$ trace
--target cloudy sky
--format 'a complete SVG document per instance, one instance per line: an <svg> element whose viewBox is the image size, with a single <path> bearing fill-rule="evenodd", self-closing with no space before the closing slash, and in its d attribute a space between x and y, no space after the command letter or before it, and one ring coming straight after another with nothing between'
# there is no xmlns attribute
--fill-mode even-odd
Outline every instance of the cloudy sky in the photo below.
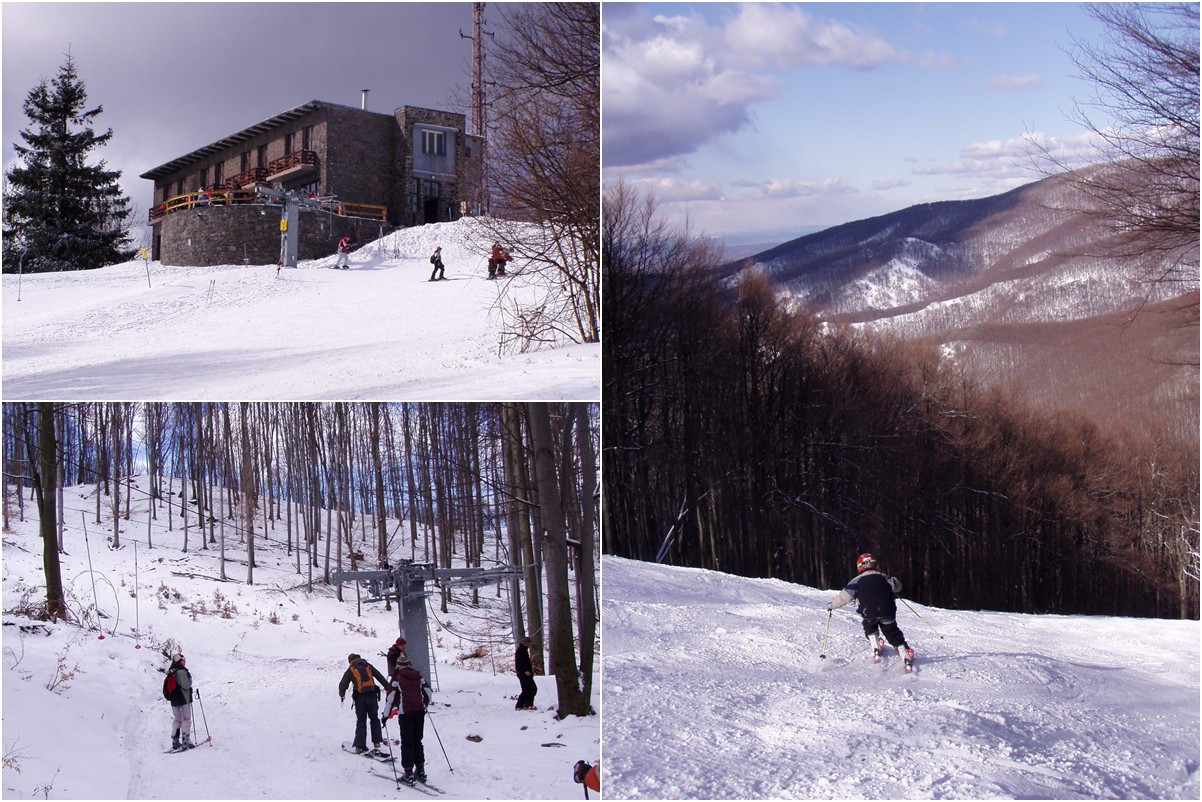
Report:
<svg viewBox="0 0 1202 802"><path fill-rule="evenodd" d="M3 2L3 163L6 172L15 156L11 145L28 122L22 111L23 100L42 77L53 79L69 50L86 85L90 107L103 105L95 130L114 129L113 140L98 156L123 173L121 183L143 219L150 202L153 185L138 174L313 98L358 107L362 89L369 88L368 109L387 113L404 104L464 111L454 98L466 96L470 82L471 43L458 33L472 34L471 3L203 3ZM494 6L488 7L485 19L500 21Z"/></svg>
<svg viewBox="0 0 1202 802"><path fill-rule="evenodd" d="M1076 99L1086 100L1091 92L1065 52L1077 40L1098 41L1100 27L1075 3L806 3L800 4L612 3L604 5L603 60L604 165L606 182L621 179L655 191L664 214L689 221L696 231L716 235L830 225L876 215L922 202L987 196L1035 179L1024 138L1034 135L1069 160L1089 151L1086 131L1068 120Z"/></svg>

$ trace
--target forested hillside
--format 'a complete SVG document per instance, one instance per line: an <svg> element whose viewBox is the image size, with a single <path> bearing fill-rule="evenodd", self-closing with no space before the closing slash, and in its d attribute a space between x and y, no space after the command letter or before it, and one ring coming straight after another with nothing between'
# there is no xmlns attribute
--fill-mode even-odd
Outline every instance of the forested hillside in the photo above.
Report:
<svg viewBox="0 0 1202 802"><path fill-rule="evenodd" d="M769 279L749 274L731 299L704 277L712 255L698 241L666 229L647 206L622 188L607 196L607 311L610 327L605 346L605 552L760 577L776 577L821 588L841 586L855 553L872 550L909 583L910 596L928 604L1012 611L1197 616L1197 436L1099 427L1088 415L1032 409L1002 390L982 388L932 347L821 324L808 313L782 303Z"/></svg>

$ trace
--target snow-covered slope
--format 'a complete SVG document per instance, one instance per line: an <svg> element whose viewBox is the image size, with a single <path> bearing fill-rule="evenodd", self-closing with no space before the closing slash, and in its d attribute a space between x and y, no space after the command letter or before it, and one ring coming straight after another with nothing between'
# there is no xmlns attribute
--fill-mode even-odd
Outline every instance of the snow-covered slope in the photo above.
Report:
<svg viewBox="0 0 1202 802"><path fill-rule="evenodd" d="M824 659L820 659L828 603L835 591L605 557L604 561L604 735L607 790L614 798L802 799L1199 798L1199 629L1198 622L1009 614L901 606L898 621L917 653L916 673L905 676L892 652L882 665L873 665L857 617L850 607L834 612Z"/></svg>
<svg viewBox="0 0 1202 802"><path fill-rule="evenodd" d="M397 636L397 611L366 603L358 614L354 586L346 585L344 603L319 585L312 596L303 590L307 568L284 550L282 520L269 539L257 536L255 586L246 586L245 549L232 534L227 545L227 582L219 582L217 547L200 552L195 527L185 554L180 527L168 533L163 513L152 528L153 550L146 547L145 501L136 502L119 550L111 550L103 532L89 525L90 553L77 523L69 534L62 574L74 614L93 605L93 579L105 638L72 625L43 625L11 612L23 603L45 597L35 506L26 501L27 520L3 535L3 795L5 799L366 799L420 796L368 772L392 773L388 766L342 752L339 745L353 737L354 717L349 699L341 706L336 688L353 650L385 671L383 652ZM437 685L424 735L428 775L452 799L569 799L580 795L570 770L577 759L596 760L600 751L598 717L555 718L555 679L537 676L536 713L513 710L519 683L512 672L513 642L507 631L508 601L488 587L481 589L481 607L471 607L469 591L458 591L447 614L431 609ZM171 713L160 692L166 662L158 650L169 638L182 648L200 695L193 712L200 739L211 734L212 743L182 754L169 754ZM89 486L65 490L71 518L94 503ZM408 543L398 538L396 556L409 557ZM66 674L72 675L50 690L47 685Z"/></svg>
<svg viewBox="0 0 1202 802"><path fill-rule="evenodd" d="M600 347L564 342L532 353L499 352L508 323L502 313L514 300L535 304L548 290L545 279L521 275L523 261L515 259L516 276L500 282L487 280L487 246L465 220L399 230L354 252L350 270L331 270L335 257L301 262L299 269L278 271L275 266L169 267L133 262L93 270L3 277L3 391L6 399L164 400L235 399L275 400L332 399L443 400L593 400L599 397ZM430 282L429 256L436 245L442 245L448 281Z"/></svg>

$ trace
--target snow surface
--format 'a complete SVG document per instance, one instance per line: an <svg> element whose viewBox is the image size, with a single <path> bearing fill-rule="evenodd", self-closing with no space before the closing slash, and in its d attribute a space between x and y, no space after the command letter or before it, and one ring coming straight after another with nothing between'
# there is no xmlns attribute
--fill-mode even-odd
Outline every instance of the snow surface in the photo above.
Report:
<svg viewBox="0 0 1202 802"><path fill-rule="evenodd" d="M549 291L545 279L522 274L523 260L515 254L514 277L501 281L487 281L487 241L473 232L471 219L398 230L350 254L351 270L330 270L336 256L301 262L298 269L277 271L275 266L178 267L149 263L136 261L93 270L3 276L3 392L5 399L154 400L595 400L599 398L600 346L566 341L533 353L498 352L507 323L501 311L513 302L538 303ZM430 282L429 254L441 244L448 281Z"/></svg>
<svg viewBox="0 0 1202 802"><path fill-rule="evenodd" d="M1029 615L938 609L910 602L917 614L900 605L898 622L917 654L915 674L904 675L892 648L882 665L874 665L853 607L835 610L822 660L825 607L837 591L607 557L603 561L604 583L605 781L611 797L633 799L956 799L1199 798L1199 622L1085 616Z"/></svg>
<svg viewBox="0 0 1202 802"><path fill-rule="evenodd" d="M92 576L107 638L71 625L47 625L50 634L20 631L34 621L8 613L26 594L45 599L35 503L26 502L27 520L3 535L3 798L8 799L338 799L421 798L422 794L371 775L369 769L391 774L389 766L343 752L339 745L353 738L354 717L349 698L341 706L336 688L353 650L385 672L384 652L397 635L397 611L366 603L357 616L354 585L344 585L344 603L321 588L309 597L284 546L284 521L277 522L272 540L256 537L255 586L245 585L245 548L227 534L227 582L218 582L218 551L199 551L196 528L191 529L189 553L183 553L181 527L167 533L164 513L153 526L154 549L147 549L145 501L135 494L133 520L123 526L122 549L114 551L89 516L90 559L79 523L71 528L63 561L64 585L76 611L93 603ZM437 684L423 738L430 781L446 791L445 799L576 799L581 793L571 774L576 760L596 761L600 751L598 716L555 718L555 679L537 676L536 713L513 710L519 686L512 669L513 643L508 630L508 596L496 598L496 587L484 587L479 608L470 606L470 591L457 591L447 614L430 610ZM171 711L160 690L167 662L156 649L169 637L180 643L201 699L193 705L196 733L213 741L183 754L163 754L170 745ZM67 488L68 523L94 504L94 487ZM65 670L75 676L51 691L46 684ZM409 557L409 544L397 537L397 556ZM465 658L480 646L491 654ZM236 609L227 619L218 612L229 605Z"/></svg>

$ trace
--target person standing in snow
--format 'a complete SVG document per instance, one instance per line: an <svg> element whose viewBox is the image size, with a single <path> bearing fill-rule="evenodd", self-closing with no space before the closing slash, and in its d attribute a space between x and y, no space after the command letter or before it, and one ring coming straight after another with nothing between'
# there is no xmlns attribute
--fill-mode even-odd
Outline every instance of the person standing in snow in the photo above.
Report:
<svg viewBox="0 0 1202 802"><path fill-rule="evenodd" d="M515 706L515 710L535 710L533 703L537 690L537 686L533 678L533 667L529 652L529 648L534 642L532 638L526 637L520 641L515 651L515 669L521 685L521 690Z"/></svg>
<svg viewBox="0 0 1202 802"><path fill-rule="evenodd" d="M356 725L353 743L354 751L358 754L366 753L366 726L370 718L373 747L373 753L384 757L386 753L380 750L382 743L381 729L378 709L380 687L388 687L388 680L373 666L358 654L352 653L348 657L348 667L340 681L338 688L340 699L344 704L347 687L352 687L352 701L356 716ZM377 680L381 686L376 685Z"/></svg>
<svg viewBox="0 0 1202 802"><path fill-rule="evenodd" d="M398 658L405 653L406 645L406 640L402 637L398 637L395 642L388 650L386 655L388 672L390 678L394 672Z"/></svg>
<svg viewBox="0 0 1202 802"><path fill-rule="evenodd" d="M172 750L189 749L196 745L192 742L192 704L193 692L191 675L186 667L184 654L177 653L172 656L164 686L164 694L170 702L172 709Z"/></svg>
<svg viewBox="0 0 1202 802"><path fill-rule="evenodd" d="M402 653L398 656L392 676L392 684L398 700L399 710L398 724L401 743L401 762L404 772L403 781L411 784L415 781L426 782L427 776L424 769L424 748L422 743L425 715L430 699L428 684L406 655Z"/></svg>
<svg viewBox="0 0 1202 802"><path fill-rule="evenodd" d="M335 268L349 269L349 253L351 249L350 240L349 236L343 236L339 241L337 248L338 255Z"/></svg>
<svg viewBox="0 0 1202 802"><path fill-rule="evenodd" d="M499 242L494 242L491 247L491 255L488 263L489 271L488 279L494 279L498 276L506 276L505 265L509 257L507 253L502 247Z"/></svg>
<svg viewBox="0 0 1202 802"><path fill-rule="evenodd" d="M913 658L914 650L910 648L896 622L896 595L902 590L902 583L895 577L877 571L878 563L873 555L866 553L857 558L857 574L827 607L828 612L843 606L855 599L858 603L857 610L863 618L862 622L865 635L874 649L874 653L879 657L882 644L879 633L883 633L884 637L908 663Z"/></svg>
<svg viewBox="0 0 1202 802"><path fill-rule="evenodd" d="M434 266L429 281L435 281L445 277L444 272L444 268L441 255L441 247L437 246L430 258L430 263Z"/></svg>

